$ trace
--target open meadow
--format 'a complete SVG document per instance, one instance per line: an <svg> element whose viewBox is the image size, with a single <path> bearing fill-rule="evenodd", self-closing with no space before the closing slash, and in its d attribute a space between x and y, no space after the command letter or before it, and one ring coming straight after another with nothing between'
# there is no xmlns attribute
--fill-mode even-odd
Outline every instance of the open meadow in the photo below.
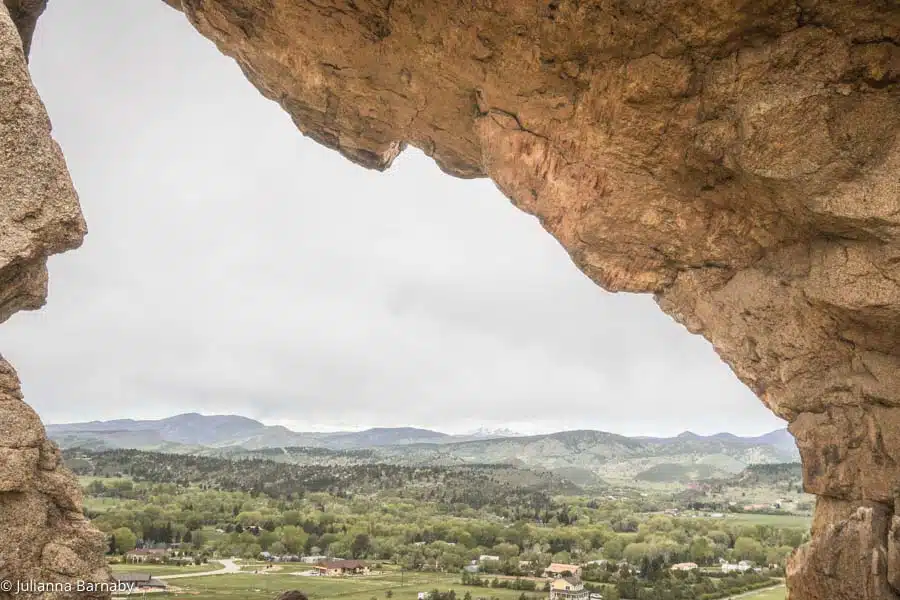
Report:
<svg viewBox="0 0 900 600"><path fill-rule="evenodd" d="M214 571L222 568L222 564L216 561L209 561L208 563L200 565L175 565L153 564L112 564L110 567L113 573L146 573L155 576L160 576Z"/></svg>
<svg viewBox="0 0 900 600"><path fill-rule="evenodd" d="M750 525L766 525L781 528L794 528L807 529L811 526L812 516L784 514L783 515L773 514L739 513L728 513L726 517L727 523L736 523Z"/></svg>
<svg viewBox="0 0 900 600"><path fill-rule="evenodd" d="M740 598L748 600L785 600L786 590L784 586L780 586L764 590L743 596Z"/></svg>
<svg viewBox="0 0 900 600"><path fill-rule="evenodd" d="M462 586L458 575L426 573L398 573L361 577L311 577L287 573L261 574L241 574L187 578L174 582L182 591L170 594L170 598L189 600L271 600L285 590L300 589L312 600L340 599L345 600L364 600L392 598L392 600L416 600L419 592L426 592L436 589L443 591L455 589L459 599L469 590L474 598L481 596L512 600L519 599L521 591ZM546 597L545 592L526 592L527 596Z"/></svg>

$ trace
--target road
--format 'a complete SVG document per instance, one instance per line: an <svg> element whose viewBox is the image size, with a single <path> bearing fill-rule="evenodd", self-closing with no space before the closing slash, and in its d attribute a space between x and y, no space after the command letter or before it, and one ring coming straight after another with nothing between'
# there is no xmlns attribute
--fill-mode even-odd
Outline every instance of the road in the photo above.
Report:
<svg viewBox="0 0 900 600"><path fill-rule="evenodd" d="M747 592L737 595L726 598L725 600L751 599L755 596L761 595L762 593L771 591L780 588L784 588L784 584L782 583L773 586L759 589Z"/></svg>
<svg viewBox="0 0 900 600"><path fill-rule="evenodd" d="M234 559L220 559L219 562L221 562L223 566L221 569L210 571L169 575L156 576L155 579L166 580L217 575L235 573L241 572L239 567L236 563Z"/></svg>

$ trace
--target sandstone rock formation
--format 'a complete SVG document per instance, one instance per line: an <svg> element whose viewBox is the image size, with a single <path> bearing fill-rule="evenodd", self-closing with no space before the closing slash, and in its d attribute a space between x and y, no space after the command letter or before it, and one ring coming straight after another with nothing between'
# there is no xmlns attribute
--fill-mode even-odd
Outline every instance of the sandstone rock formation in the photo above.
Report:
<svg viewBox="0 0 900 600"><path fill-rule="evenodd" d="M0 586L0 599L14 598L55 600L108 596L79 591L78 582L108 582L109 576L103 555L107 544L104 536L90 527L82 512L80 490L74 478L60 466L59 450L48 440L38 415L24 402L15 370L0 356L0 581L16 582L10 591ZM31 83L19 34L5 6L0 4L0 135L2 146L0 157L0 322L18 310L42 306L47 286L46 259L49 254L75 247L81 242L85 229L78 202L59 148L50 138L50 124L41 101ZM57 585L52 592L15 593L16 585L32 581ZM17 23L27 35L33 30L34 21L22 14Z"/></svg>
<svg viewBox="0 0 900 600"><path fill-rule="evenodd" d="M819 496L813 542L794 557L789 574L792 599L900 599L900 537L894 503L900 478L900 58L900 3L888 0L166 0L237 63L262 94L282 105L302 132L365 167L385 170L408 143L425 151L447 172L458 177L490 176L515 205L539 218L586 274L607 290L653 293L663 311L711 341L720 355L772 411L788 420L803 455L806 488ZM4 227L19 240L1 258L0 306L5 313L42 302L45 254L76 244L83 231L66 177L48 175L60 166L41 111L23 111L0 123L39 133L45 151L4 154L22 168L2 181ZM17 218L15 208L24 196L36 200ZM8 59L2 69L20 73L23 64ZM29 18L16 20L27 39Z"/></svg>

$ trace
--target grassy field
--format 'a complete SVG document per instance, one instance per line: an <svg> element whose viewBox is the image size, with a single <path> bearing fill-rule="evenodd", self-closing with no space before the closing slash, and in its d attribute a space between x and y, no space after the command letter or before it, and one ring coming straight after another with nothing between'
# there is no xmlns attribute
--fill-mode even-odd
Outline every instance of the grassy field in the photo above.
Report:
<svg viewBox="0 0 900 600"><path fill-rule="evenodd" d="M152 564L113 564L110 566L113 573L148 573L154 575L170 575L214 571L222 568L222 563L211 561L209 563L201 565L188 565L184 566Z"/></svg>
<svg viewBox="0 0 900 600"><path fill-rule="evenodd" d="M272 600L279 593L286 590L299 589L306 593L311 600L339 599L344 600L385 600L387 590L393 591L392 600L416 600L418 592L426 592L436 588L443 590L455 589L460 598L467 590L472 592L472 596L494 596L504 600L516 600L522 592L511 590L469 587L460 585L459 576L453 575L413 573L350 578L314 577L277 573L267 575L237 574L180 579L171 583L183 589L168 597L185 600ZM525 592L530 596L546 596L545 592Z"/></svg>
<svg viewBox="0 0 900 600"><path fill-rule="evenodd" d="M84 506L87 511L97 513L102 513L116 506L122 502L115 498L102 498L87 496L84 497Z"/></svg>
<svg viewBox="0 0 900 600"><path fill-rule="evenodd" d="M785 600L786 590L782 585L776 588L772 588L758 592L754 594L745 596L741 599L752 600Z"/></svg>
<svg viewBox="0 0 900 600"><path fill-rule="evenodd" d="M267 568L267 563L254 563L242 562L240 567L241 571L248 572L258 571L262 573L294 573L312 570L312 565L301 563L277 563L272 565Z"/></svg>
<svg viewBox="0 0 900 600"><path fill-rule="evenodd" d="M810 516L798 515L774 515L743 513L729 513L726 517L727 522L732 523L739 523L751 525L769 525L777 527L790 528L801 528L805 529L810 526L812 519Z"/></svg>

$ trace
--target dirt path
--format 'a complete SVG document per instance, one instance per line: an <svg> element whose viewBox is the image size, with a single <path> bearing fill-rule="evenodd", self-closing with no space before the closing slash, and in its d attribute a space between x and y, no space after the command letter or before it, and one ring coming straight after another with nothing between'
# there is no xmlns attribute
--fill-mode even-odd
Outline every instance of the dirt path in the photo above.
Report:
<svg viewBox="0 0 900 600"><path fill-rule="evenodd" d="M166 580L186 578L235 573L240 573L240 567L236 564L234 559L220 559L219 562L221 562L223 566L221 569L196 573L188 573L156 576L155 579Z"/></svg>

